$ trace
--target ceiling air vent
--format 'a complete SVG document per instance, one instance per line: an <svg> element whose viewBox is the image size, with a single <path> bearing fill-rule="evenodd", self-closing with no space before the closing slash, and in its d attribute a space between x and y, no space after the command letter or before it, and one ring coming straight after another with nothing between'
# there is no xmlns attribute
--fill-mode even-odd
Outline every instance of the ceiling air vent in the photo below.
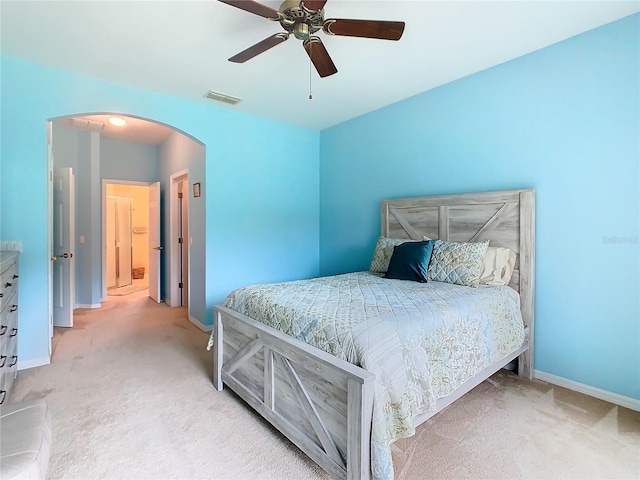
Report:
<svg viewBox="0 0 640 480"><path fill-rule="evenodd" d="M90 120L84 118L70 117L70 123L71 125L78 128L96 131L100 131L104 129L105 125L102 123Z"/></svg>
<svg viewBox="0 0 640 480"><path fill-rule="evenodd" d="M234 105L240 102L242 99L235 97L218 92L210 90L203 96L210 99Z"/></svg>

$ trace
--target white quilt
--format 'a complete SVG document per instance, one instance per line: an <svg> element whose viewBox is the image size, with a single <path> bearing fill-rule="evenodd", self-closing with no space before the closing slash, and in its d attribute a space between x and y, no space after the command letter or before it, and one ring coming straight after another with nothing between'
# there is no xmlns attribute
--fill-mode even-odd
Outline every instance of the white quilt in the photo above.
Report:
<svg viewBox="0 0 640 480"><path fill-rule="evenodd" d="M524 332L517 291L505 286L481 286L474 288L437 282L422 283L385 279L369 271L283 283L258 285L237 289L228 296L224 305L375 374L371 456L372 473L375 480L393 479L390 443L395 440L415 434L412 419L417 415L434 410L436 399L447 395L485 367L514 351L523 344Z"/></svg>

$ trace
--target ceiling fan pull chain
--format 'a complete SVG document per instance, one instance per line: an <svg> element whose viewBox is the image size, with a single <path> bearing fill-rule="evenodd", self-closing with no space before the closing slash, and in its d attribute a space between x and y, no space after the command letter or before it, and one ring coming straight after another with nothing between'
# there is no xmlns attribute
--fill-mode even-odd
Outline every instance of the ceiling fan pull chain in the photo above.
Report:
<svg viewBox="0 0 640 480"><path fill-rule="evenodd" d="M312 75L312 65L313 65L311 60L310 58L309 67L309 100L312 100L312 88L311 81Z"/></svg>

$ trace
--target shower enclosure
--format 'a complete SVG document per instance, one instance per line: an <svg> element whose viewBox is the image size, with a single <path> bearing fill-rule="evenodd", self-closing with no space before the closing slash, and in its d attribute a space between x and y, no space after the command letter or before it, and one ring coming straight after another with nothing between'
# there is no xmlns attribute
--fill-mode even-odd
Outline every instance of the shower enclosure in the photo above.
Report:
<svg viewBox="0 0 640 480"><path fill-rule="evenodd" d="M107 288L110 289L126 286L132 284L132 202L131 198L112 196L107 196L106 213L106 240Z"/></svg>

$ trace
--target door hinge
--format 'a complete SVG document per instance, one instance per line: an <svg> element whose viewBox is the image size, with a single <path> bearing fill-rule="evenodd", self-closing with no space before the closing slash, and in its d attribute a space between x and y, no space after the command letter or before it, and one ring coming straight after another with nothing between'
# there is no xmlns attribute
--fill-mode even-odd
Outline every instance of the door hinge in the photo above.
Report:
<svg viewBox="0 0 640 480"><path fill-rule="evenodd" d="M179 199L183 198L183 194L182 192L178 192L178 198L181 198Z"/></svg>
<svg viewBox="0 0 640 480"><path fill-rule="evenodd" d="M183 242L183 238L179 238L178 241L179 244L182 244Z"/></svg>
<svg viewBox="0 0 640 480"><path fill-rule="evenodd" d="M179 282L179 288L183 288L183 282Z"/></svg>

